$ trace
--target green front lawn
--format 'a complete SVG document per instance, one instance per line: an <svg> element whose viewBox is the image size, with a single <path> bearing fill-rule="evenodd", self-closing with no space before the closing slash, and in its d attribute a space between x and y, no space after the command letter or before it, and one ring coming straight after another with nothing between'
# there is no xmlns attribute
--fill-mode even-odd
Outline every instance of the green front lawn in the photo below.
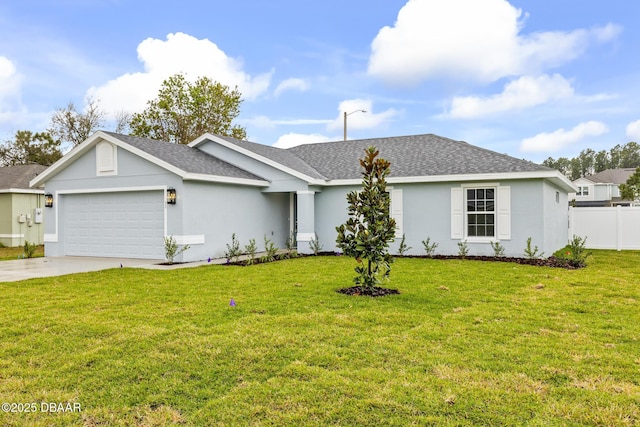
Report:
<svg viewBox="0 0 640 427"><path fill-rule="evenodd" d="M0 261L9 260L15 260L21 258L19 257L24 257L24 249L21 245L20 247L0 247ZM35 251L34 257L44 257L44 245L38 245Z"/></svg>
<svg viewBox="0 0 640 427"><path fill-rule="evenodd" d="M456 260L399 259L393 266L391 286L401 289L400 295L381 298L349 297L334 291L351 284L354 262L347 257L310 257L248 267L209 266L168 271L125 269L0 284L0 401L12 403L80 403L81 413L0 413L0 425L84 425L89 426L124 425L293 425L385 426L390 425L639 425L640 415L640 252L596 251L586 269L574 271L514 264ZM232 297L238 306L228 306Z"/></svg>

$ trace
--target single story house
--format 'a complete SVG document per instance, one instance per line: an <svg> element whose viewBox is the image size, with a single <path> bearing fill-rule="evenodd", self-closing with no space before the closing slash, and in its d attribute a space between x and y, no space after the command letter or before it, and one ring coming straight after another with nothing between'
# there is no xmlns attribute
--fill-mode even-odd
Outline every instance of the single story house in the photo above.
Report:
<svg viewBox="0 0 640 427"><path fill-rule="evenodd" d="M21 246L26 241L39 244L43 244L44 230L43 222L44 190L30 188L29 182L47 167L35 164L36 165L23 165L0 167L0 243L5 246Z"/></svg>
<svg viewBox="0 0 640 427"><path fill-rule="evenodd" d="M234 232L243 246L255 238L260 250L264 235L282 249L289 236L295 236L299 253L310 253L310 242L316 238L326 251L336 250L336 227L348 219L346 194L361 187L360 159L368 146L376 146L381 156L391 162L388 190L391 198L391 212L398 225L392 251L396 249L403 234L412 254L423 253L422 241L428 237L438 245L438 254L458 254L458 242L466 241L471 254L493 254L490 242L499 241L510 256L522 256L528 236L547 255L564 246L568 240L568 193L577 189L559 171L433 134L309 144L283 149L206 133L187 146L99 131L71 151L31 182L32 187L41 188L53 199L52 207L45 209L45 256L68 255L164 259L163 238L172 235L178 243L191 245L177 260L190 261L223 256Z"/></svg>
<svg viewBox="0 0 640 427"><path fill-rule="evenodd" d="M608 169L573 181L573 184L577 187L577 191L569 193L569 199L575 207L608 207L620 205L623 206L631 206L634 201L622 200L620 192L619 185L625 183L634 173L637 168L621 168L617 169Z"/></svg>

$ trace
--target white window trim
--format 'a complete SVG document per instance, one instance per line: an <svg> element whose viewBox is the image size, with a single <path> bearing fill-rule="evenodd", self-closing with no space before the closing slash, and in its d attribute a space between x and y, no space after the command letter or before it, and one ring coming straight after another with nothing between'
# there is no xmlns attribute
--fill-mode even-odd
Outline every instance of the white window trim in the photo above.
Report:
<svg viewBox="0 0 640 427"><path fill-rule="evenodd" d="M511 231L510 186L502 186L498 183L469 183L467 184L462 184L458 187L451 187L451 238L455 240L465 240L470 242L488 243L494 241L511 240ZM468 213L466 209L466 190L473 188L495 188L494 232L494 236L468 236Z"/></svg>
<svg viewBox="0 0 640 427"><path fill-rule="evenodd" d="M469 242L480 242L484 243L498 240L497 234L498 222L497 203L499 184L482 184L470 185L463 185L463 202L464 216L463 214L464 222L464 232L465 240ZM467 210L467 189L494 189L494 209L492 213L494 217L494 236L468 236L468 223L469 213Z"/></svg>

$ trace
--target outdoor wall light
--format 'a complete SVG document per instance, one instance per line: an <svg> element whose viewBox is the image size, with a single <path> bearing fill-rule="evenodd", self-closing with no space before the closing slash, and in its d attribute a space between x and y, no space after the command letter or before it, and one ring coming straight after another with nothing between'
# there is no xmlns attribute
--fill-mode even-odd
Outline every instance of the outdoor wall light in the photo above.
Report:
<svg viewBox="0 0 640 427"><path fill-rule="evenodd" d="M173 188L168 188L167 191L167 204L172 204L170 205L176 204L176 190Z"/></svg>
<svg viewBox="0 0 640 427"><path fill-rule="evenodd" d="M53 195L50 193L46 193L44 196L45 207L49 208L53 207Z"/></svg>

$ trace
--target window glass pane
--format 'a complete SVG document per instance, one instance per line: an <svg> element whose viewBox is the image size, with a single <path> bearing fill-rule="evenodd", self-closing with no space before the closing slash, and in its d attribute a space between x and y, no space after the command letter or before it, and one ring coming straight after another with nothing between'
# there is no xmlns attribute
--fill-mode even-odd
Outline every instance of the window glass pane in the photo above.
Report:
<svg viewBox="0 0 640 427"><path fill-rule="evenodd" d="M471 189L468 189L467 192L467 198L468 200L472 200L475 199L475 190Z"/></svg>
<svg viewBox="0 0 640 427"><path fill-rule="evenodd" d="M481 187L474 189L467 189L467 198L466 202L467 214L467 236L472 237L495 237L495 222L496 218L494 213L496 208L495 203L495 189L491 188L482 189Z"/></svg>

